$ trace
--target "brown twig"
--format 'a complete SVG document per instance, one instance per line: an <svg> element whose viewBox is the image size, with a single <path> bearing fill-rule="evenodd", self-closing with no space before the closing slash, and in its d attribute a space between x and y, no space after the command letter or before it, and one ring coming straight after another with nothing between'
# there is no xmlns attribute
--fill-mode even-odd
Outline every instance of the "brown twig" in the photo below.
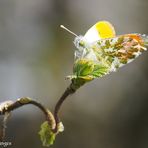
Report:
<svg viewBox="0 0 148 148"><path fill-rule="evenodd" d="M5 133L7 126L6 126L8 119L10 115L9 111L8 113L7 111L4 115L2 126L2 129L0 135L0 141L3 141L5 137Z"/></svg>
<svg viewBox="0 0 148 148"><path fill-rule="evenodd" d="M71 94L75 93L76 89L75 90L72 83L65 91L56 104L54 111L54 116L56 124L56 126L54 130L54 132L57 132L58 128L58 123L60 123L60 119L58 115L60 109L63 103L67 97Z"/></svg>
<svg viewBox="0 0 148 148"><path fill-rule="evenodd" d="M35 100L32 99L28 97L24 97L26 98L22 98L16 99L18 100L14 102L12 101L6 101L0 104L0 115L4 115L3 125L5 126L2 127L2 131L3 131L1 135L0 140L3 140L5 133L5 127L7 119L6 113L9 113L14 110L21 107L22 106L29 104L35 105L37 107L44 113L46 119L51 127L51 129L55 129L56 125L54 117L52 113L40 103Z"/></svg>
<svg viewBox="0 0 148 148"><path fill-rule="evenodd" d="M54 133L58 133L61 129L59 127L60 120L58 114L61 107L64 101L69 95L74 93L76 90L75 86L72 82L71 84L65 91L58 101L55 107L54 112L54 117L53 114L51 112L40 103L35 100L32 99L28 97L20 98L18 99L14 102L9 100L9 101L2 102L0 105L0 115L4 115L4 117L2 129L2 134L0 136L0 140L4 140L3 139L5 135L6 123L8 118L6 118L6 113L10 113L12 111L25 105L30 104L35 105L37 107L44 113L45 117L49 124L51 128L51 129Z"/></svg>

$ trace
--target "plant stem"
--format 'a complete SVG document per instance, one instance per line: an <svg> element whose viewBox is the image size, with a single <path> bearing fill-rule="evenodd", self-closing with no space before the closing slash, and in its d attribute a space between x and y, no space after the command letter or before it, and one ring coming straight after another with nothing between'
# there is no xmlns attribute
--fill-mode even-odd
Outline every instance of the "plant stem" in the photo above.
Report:
<svg viewBox="0 0 148 148"><path fill-rule="evenodd" d="M7 111L4 115L4 116L2 124L2 129L0 135L0 141L3 141L5 137L5 133L7 126L6 126L8 119L10 115L9 111L8 113Z"/></svg>
<svg viewBox="0 0 148 148"><path fill-rule="evenodd" d="M7 118L6 117L6 113L12 113L10 112L25 105L30 104L35 105L37 107L44 113L45 117L49 124L51 128L51 129L54 133L58 133L59 131L59 126L60 120L58 114L61 107L65 99L71 94L75 93L78 87L72 82L68 88L65 91L58 101L55 107L54 111L54 115L46 108L40 103L35 100L32 99L28 97L20 98L18 99L14 102L10 100L3 102L0 105L0 115L4 115L4 117L2 129L2 134L0 136L0 140L3 140L5 135L5 131Z"/></svg>
<svg viewBox="0 0 148 148"><path fill-rule="evenodd" d="M58 123L60 123L60 119L58 115L60 109L63 103L67 97L71 94L75 93L76 89L74 89L72 82L70 85L65 91L56 104L54 111L54 116L56 124L56 126L54 130L54 132L57 132L58 128Z"/></svg>
<svg viewBox="0 0 148 148"><path fill-rule="evenodd" d="M56 125L54 117L52 113L40 103L30 98L26 97L24 98L16 99L18 100L14 102L12 101L6 101L0 104L0 115L4 115L3 125L4 125L2 128L3 133L2 134L0 138L1 141L4 137L5 133L4 133L5 131L5 124L7 120L4 119L8 119L4 117L6 117L6 113L9 113L14 110L25 105L30 104L37 106L44 114L46 119L51 127L51 129L55 129Z"/></svg>

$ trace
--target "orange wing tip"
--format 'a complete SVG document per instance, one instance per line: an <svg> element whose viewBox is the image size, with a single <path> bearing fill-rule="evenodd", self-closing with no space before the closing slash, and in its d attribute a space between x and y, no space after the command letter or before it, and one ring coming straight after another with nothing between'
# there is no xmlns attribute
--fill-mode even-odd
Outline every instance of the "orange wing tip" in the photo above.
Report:
<svg viewBox="0 0 148 148"><path fill-rule="evenodd" d="M129 37L136 40L137 42L143 44L143 40L141 36L138 34L129 34L128 37Z"/></svg>
<svg viewBox="0 0 148 148"><path fill-rule="evenodd" d="M148 36L144 34L145 35L137 34L128 34L127 36L137 41L141 46L142 47L143 45L143 50L147 50L148 49L144 46L148 46Z"/></svg>

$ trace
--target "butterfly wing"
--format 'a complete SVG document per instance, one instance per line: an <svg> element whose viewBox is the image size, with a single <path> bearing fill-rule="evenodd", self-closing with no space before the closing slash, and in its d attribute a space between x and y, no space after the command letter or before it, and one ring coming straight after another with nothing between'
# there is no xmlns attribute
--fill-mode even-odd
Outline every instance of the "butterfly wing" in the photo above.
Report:
<svg viewBox="0 0 148 148"><path fill-rule="evenodd" d="M142 36L138 34L127 34L125 35L121 35L113 38L103 39L96 41L92 46L94 47L92 47L94 51L95 52L98 59L98 62L103 63L101 64L106 63L109 65L110 69L110 71L114 71L118 68L132 61L137 57L145 50L146 50L145 44L144 40Z"/></svg>
<svg viewBox="0 0 148 148"><path fill-rule="evenodd" d="M76 37L75 41L74 42L76 46L79 50L75 50L75 59L74 72L74 76L71 77L71 79L76 79L77 77L84 80L84 82L89 81L95 78L104 76L104 75L108 74L113 71L116 71L116 69L132 61L137 57L145 50L146 50L146 46L148 46L148 36L144 35L136 34L128 34L117 36L115 35L115 31L113 27L109 22L105 21L100 21L102 22L98 22L88 30L84 36L84 37L80 36Z"/></svg>
<svg viewBox="0 0 148 148"><path fill-rule="evenodd" d="M98 22L89 29L84 36L83 39L88 42L91 43L101 39L107 38L111 38L115 37L115 32L114 27L111 25L112 24L106 21L100 21Z"/></svg>

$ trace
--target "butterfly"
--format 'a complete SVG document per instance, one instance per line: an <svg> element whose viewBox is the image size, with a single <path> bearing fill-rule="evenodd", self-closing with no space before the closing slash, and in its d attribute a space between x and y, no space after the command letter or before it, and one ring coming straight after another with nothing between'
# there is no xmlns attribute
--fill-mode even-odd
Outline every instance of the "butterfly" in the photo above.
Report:
<svg viewBox="0 0 148 148"><path fill-rule="evenodd" d="M139 56L142 52L147 50L148 42L148 36L135 33L121 35L117 35L113 26L110 22L106 21L99 21L94 25L86 32L84 36L80 35L81 36L78 36L63 26L60 26L76 36L74 40L74 43L77 49L76 48L75 53L74 74L72 78L79 78L91 80L97 77L100 77L109 73L116 70L126 64L129 63Z"/></svg>

